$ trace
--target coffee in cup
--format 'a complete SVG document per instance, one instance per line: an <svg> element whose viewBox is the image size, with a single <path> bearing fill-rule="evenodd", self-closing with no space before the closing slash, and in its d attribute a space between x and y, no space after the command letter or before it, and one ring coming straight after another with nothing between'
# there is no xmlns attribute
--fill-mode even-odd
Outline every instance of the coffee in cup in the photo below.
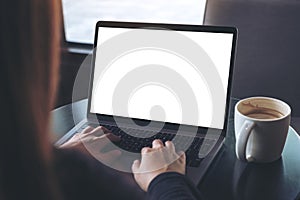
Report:
<svg viewBox="0 0 300 200"><path fill-rule="evenodd" d="M252 162L271 162L280 158L283 150L290 122L291 110L289 105L280 100L268 97L253 97L241 100L235 105L235 125L236 147L236 155L240 160Z"/></svg>

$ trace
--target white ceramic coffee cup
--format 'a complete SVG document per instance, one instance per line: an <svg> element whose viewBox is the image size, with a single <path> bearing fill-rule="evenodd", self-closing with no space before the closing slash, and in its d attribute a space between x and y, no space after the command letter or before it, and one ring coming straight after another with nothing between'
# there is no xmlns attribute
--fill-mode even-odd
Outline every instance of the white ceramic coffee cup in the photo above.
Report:
<svg viewBox="0 0 300 200"><path fill-rule="evenodd" d="M235 107L234 123L236 140L236 154L238 158L243 161L263 163L275 161L280 158L284 147L289 127L291 114L291 109L288 104L280 100L268 97L251 97L239 101Z"/></svg>

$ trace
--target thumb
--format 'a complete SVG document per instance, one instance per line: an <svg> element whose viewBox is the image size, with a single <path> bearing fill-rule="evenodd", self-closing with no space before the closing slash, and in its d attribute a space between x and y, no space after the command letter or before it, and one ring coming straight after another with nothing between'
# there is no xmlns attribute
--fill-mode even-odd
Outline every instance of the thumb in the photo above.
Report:
<svg viewBox="0 0 300 200"><path fill-rule="evenodd" d="M185 152L181 151L178 153L180 157L179 156L179 160L181 163L185 163L186 161L186 157Z"/></svg>
<svg viewBox="0 0 300 200"><path fill-rule="evenodd" d="M137 173L139 171L140 165L140 161L139 160L135 160L133 163L131 169L132 167L132 172L135 173Z"/></svg>

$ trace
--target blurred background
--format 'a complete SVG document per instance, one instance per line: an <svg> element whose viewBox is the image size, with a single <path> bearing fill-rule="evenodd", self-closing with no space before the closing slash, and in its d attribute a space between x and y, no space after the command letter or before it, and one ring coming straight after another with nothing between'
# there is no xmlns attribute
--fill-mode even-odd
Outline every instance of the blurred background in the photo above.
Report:
<svg viewBox="0 0 300 200"><path fill-rule="evenodd" d="M87 55L88 57L83 64L83 71L84 75L81 81L82 87L84 92L78 96L76 100L87 98L87 92L89 76L91 52L94 35L94 28L97 21L102 20L148 22L188 24L224 25L237 27L239 31L233 84L232 97L243 98L256 95L269 96L281 99L289 103L292 107L293 121L300 117L300 91L298 87L300 80L300 27L299 23L300 15L300 1L296 0L150 0L62 0L63 23L61 56L62 56L59 93L56 108L72 102L72 94L73 84L78 70Z"/></svg>

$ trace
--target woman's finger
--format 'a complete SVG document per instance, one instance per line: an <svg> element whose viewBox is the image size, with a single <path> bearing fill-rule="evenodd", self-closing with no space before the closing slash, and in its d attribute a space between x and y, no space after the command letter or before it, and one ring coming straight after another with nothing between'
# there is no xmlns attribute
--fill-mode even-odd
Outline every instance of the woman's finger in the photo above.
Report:
<svg viewBox="0 0 300 200"><path fill-rule="evenodd" d="M81 133L85 134L91 132L94 128L90 126L87 126Z"/></svg>
<svg viewBox="0 0 300 200"><path fill-rule="evenodd" d="M165 144L166 148L166 152L165 157L168 162L171 163L178 159L179 157L180 156L176 154L178 153L176 153L174 144L170 141L166 141Z"/></svg>
<svg viewBox="0 0 300 200"><path fill-rule="evenodd" d="M140 165L140 161L139 160L135 160L133 163L131 168L133 173L137 173L139 171Z"/></svg>
<svg viewBox="0 0 300 200"><path fill-rule="evenodd" d="M175 152L175 147L173 143L174 142L168 141L166 141L165 144L166 148L170 151L168 152L175 153L176 151Z"/></svg>
<svg viewBox="0 0 300 200"><path fill-rule="evenodd" d="M142 156L144 154L150 153L152 149L149 147L145 147L143 148L142 148L141 152Z"/></svg>
<svg viewBox="0 0 300 200"><path fill-rule="evenodd" d="M161 140L155 139L152 143L152 148L155 149L159 149L164 147L164 146Z"/></svg>
<svg viewBox="0 0 300 200"><path fill-rule="evenodd" d="M99 137L105 137L109 139L109 140L113 142L116 142L120 141L121 138L120 137L115 135L111 133L107 133Z"/></svg>
<svg viewBox="0 0 300 200"><path fill-rule="evenodd" d="M92 146L101 150L102 148L102 150L106 148L113 148L114 146L113 142L117 142L120 141L120 137L116 136L111 133L107 133L100 136L97 136L91 135L88 139L84 140L84 144L86 145L90 144Z"/></svg>
<svg viewBox="0 0 300 200"><path fill-rule="evenodd" d="M185 152L181 151L179 153L178 151L179 159L180 163L181 163L185 164L186 162L186 157Z"/></svg>
<svg viewBox="0 0 300 200"><path fill-rule="evenodd" d="M99 126L97 127L90 132L90 134L92 134L96 136L100 136L106 133L110 133L110 131L104 127L103 126Z"/></svg>
<svg viewBox="0 0 300 200"><path fill-rule="evenodd" d="M105 133L112 132L106 128L107 127L101 126L97 126L100 127L104 132Z"/></svg>
<svg viewBox="0 0 300 200"><path fill-rule="evenodd" d="M69 141L76 140L80 139L81 135L82 134L78 132L76 133L71 137Z"/></svg>

